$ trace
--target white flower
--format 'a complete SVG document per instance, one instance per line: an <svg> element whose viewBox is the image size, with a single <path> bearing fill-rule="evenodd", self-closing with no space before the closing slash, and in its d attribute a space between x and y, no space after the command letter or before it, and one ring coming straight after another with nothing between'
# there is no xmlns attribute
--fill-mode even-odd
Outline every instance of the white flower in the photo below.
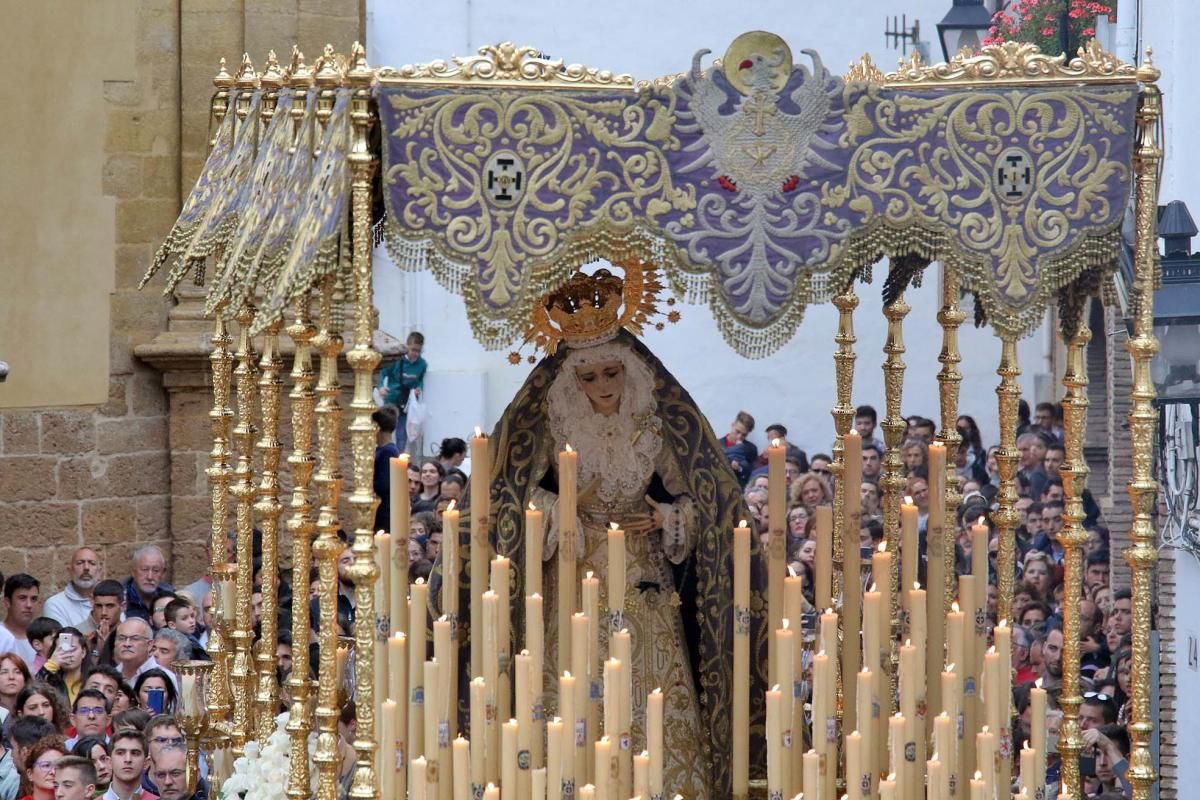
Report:
<svg viewBox="0 0 1200 800"><path fill-rule="evenodd" d="M254 740L245 745L244 756L235 760L233 773L222 785L220 796L223 800L285 800L291 743L286 727L289 718L286 712L275 718L276 727L263 748Z"/></svg>

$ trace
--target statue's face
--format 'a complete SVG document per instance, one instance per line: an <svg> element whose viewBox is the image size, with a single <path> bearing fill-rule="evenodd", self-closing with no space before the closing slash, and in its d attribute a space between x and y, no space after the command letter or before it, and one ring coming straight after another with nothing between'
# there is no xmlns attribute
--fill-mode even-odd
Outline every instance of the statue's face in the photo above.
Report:
<svg viewBox="0 0 1200 800"><path fill-rule="evenodd" d="M603 414L613 414L618 410L625 383L625 370L621 361L613 360L599 363L589 364L576 368L576 376L580 386L591 403L594 411Z"/></svg>

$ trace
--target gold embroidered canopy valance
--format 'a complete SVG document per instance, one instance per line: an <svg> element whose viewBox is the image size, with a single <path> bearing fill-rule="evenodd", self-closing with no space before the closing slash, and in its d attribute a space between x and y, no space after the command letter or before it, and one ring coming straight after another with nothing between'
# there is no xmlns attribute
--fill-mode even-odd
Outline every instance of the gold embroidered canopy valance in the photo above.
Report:
<svg viewBox="0 0 1200 800"><path fill-rule="evenodd" d="M844 78L832 74L813 50L796 57L775 34L754 31L734 39L722 60L705 64L708 51L697 52L687 72L650 82L554 61L508 44L482 49L479 56L373 72L385 240L395 261L407 269L429 269L444 286L464 297L475 336L487 347L500 348L524 335L535 302L592 259L644 258L661 266L672 289L687 300L708 303L727 342L746 357L763 357L791 339L808 305L827 300L859 272L884 256L940 260L952 266L1000 334L1020 337L1035 328L1049 306L1083 284L1089 292L1117 259L1120 225L1129 194L1138 86L1134 69L1103 53L1094 43L1070 61L1042 55L1031 45L1007 43L930 68L915 60L886 76L865 59ZM311 71L297 58L286 72L272 63L260 77L247 62L238 78L224 78L233 112L225 115L202 175L151 271L171 262L172 286L196 260L217 253L209 308L259 294L268 297L259 326L278 318L289 300L338 268L349 212L350 105L343 78L353 65L328 51Z"/></svg>

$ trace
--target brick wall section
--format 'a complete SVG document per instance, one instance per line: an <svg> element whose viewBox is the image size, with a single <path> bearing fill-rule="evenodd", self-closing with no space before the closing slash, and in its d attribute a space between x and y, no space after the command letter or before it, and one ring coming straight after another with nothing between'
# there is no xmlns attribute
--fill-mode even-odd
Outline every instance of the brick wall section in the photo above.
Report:
<svg viewBox="0 0 1200 800"><path fill-rule="evenodd" d="M1132 367L1126 346L1129 336L1119 309L1105 309L1105 334L1108 342L1107 361L1108 380L1104 388L1107 397L1108 413L1108 448L1110 456L1107 487L1102 487L1102 491L1107 500L1103 501L1104 515L1110 531L1110 551L1112 555L1112 586L1117 587L1129 587L1130 569L1123 556L1130 543L1131 510L1126 488L1132 476L1132 457L1128 418L1131 407Z"/></svg>

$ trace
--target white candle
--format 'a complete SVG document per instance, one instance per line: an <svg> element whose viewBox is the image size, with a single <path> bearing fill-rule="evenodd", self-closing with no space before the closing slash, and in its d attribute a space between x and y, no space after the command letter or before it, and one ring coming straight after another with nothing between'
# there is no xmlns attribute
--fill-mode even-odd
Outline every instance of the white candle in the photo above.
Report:
<svg viewBox="0 0 1200 800"><path fill-rule="evenodd" d="M625 544L625 532L618 527L616 523L612 523L608 535L607 543L608 569L607 581L608 605L612 621L611 630L617 630L622 626L620 621L624 610L625 600L626 557Z"/></svg>
<svg viewBox="0 0 1200 800"><path fill-rule="evenodd" d="M557 670L559 674L571 668L572 663L571 640L571 619L576 610L576 556L577 514L576 507L578 454L568 445L558 455L558 475L559 493L558 508L559 524L557 558L558 574L558 661ZM579 680L586 680L586 675L580 675ZM567 725L573 724L567 719Z"/></svg>
<svg viewBox="0 0 1200 800"><path fill-rule="evenodd" d="M406 598L409 582L409 560L408 547L410 527L410 510L411 502L408 485L409 454L402 454L398 457L389 459L390 475L390 516L389 520L391 537L390 570L390 604L391 632L407 632ZM401 702L404 698L395 698Z"/></svg>
<svg viewBox="0 0 1200 800"><path fill-rule="evenodd" d="M470 443L471 465L470 488L472 501L471 506L469 559L471 574L471 628L473 632L481 631L484 625L482 595L486 590L490 552L488 537L488 522L490 510L490 486L491 472L488 440L478 428ZM471 674L477 676L482 673L483 663L482 641L473 635L471 651Z"/></svg>
<svg viewBox="0 0 1200 800"><path fill-rule="evenodd" d="M661 688L655 688L647 697L647 747L649 755L649 786L651 795L662 795L664 791L664 776L663 772L664 758L664 739L663 735L664 711L663 701L664 697Z"/></svg>
<svg viewBox="0 0 1200 800"><path fill-rule="evenodd" d="M767 449L768 475L768 535L769 547L768 570L768 593L769 631L774 632L780 628L783 615L783 583L786 573L786 517L787 497L785 459L786 449L776 438ZM769 646L769 683L773 684L778 682L777 668L776 643L773 639Z"/></svg>
<svg viewBox="0 0 1200 800"><path fill-rule="evenodd" d="M531 501L525 515L525 567L524 586L526 595L541 594L543 590L542 571L544 533L544 514Z"/></svg>
<svg viewBox="0 0 1200 800"><path fill-rule="evenodd" d="M732 789L735 797L747 797L749 776L749 683L750 587L749 583L750 543L750 531L744 521L734 529L734 629L732 735ZM655 749L651 748L653 782Z"/></svg>

